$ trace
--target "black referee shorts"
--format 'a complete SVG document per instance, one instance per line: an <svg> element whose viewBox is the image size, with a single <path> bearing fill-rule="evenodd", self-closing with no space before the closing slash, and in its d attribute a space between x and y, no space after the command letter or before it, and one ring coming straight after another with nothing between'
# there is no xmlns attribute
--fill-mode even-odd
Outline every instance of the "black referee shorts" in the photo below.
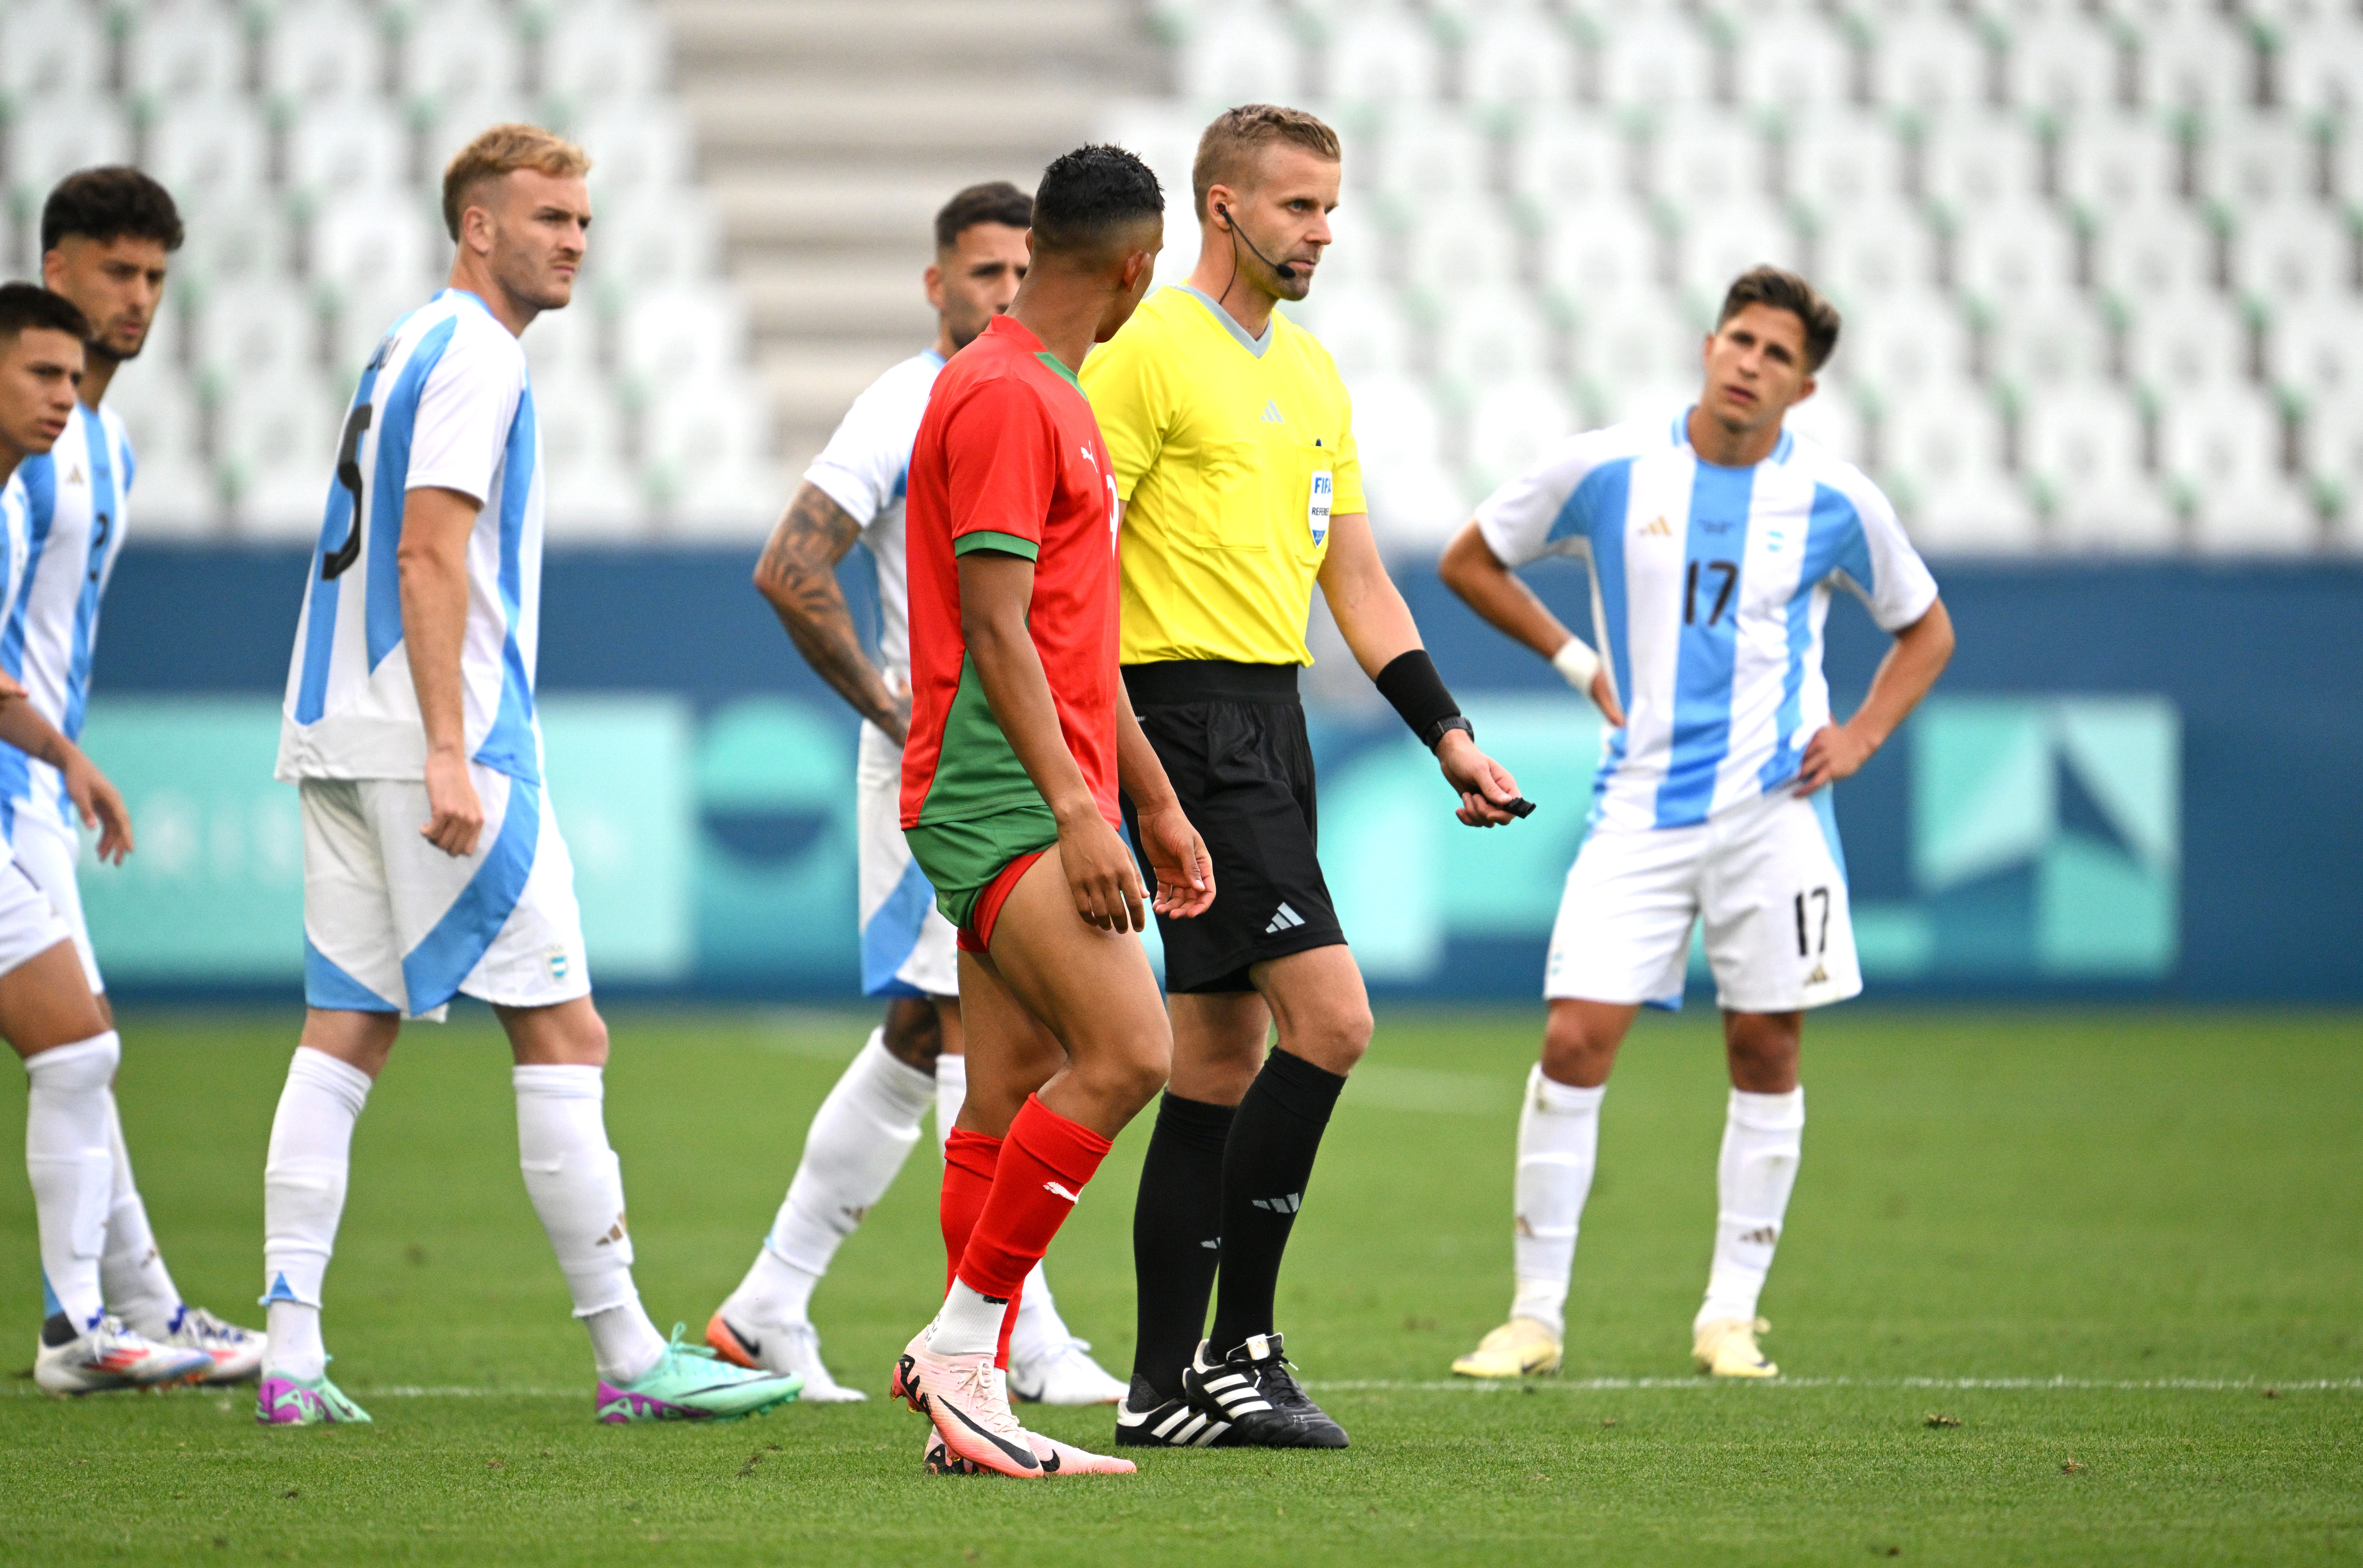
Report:
<svg viewBox="0 0 2363 1568"><path fill-rule="evenodd" d="M1218 892L1209 911L1191 919L1159 919L1170 993L1235 992L1252 989L1247 971L1252 964L1345 941L1317 858L1314 761L1296 686L1297 667L1206 661L1172 661L1126 666L1123 674L1139 723L1211 856ZM1137 825L1128 799L1126 822L1137 845ZM1143 856L1140 868L1153 890L1153 875Z"/></svg>

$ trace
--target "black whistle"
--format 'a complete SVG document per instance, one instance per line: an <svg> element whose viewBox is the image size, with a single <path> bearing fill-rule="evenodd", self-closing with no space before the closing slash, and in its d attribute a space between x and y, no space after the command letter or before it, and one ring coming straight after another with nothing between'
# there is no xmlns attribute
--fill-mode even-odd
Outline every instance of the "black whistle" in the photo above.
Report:
<svg viewBox="0 0 2363 1568"><path fill-rule="evenodd" d="M1522 819L1530 816L1536 809L1536 803L1518 796L1510 801L1503 808L1516 817Z"/></svg>

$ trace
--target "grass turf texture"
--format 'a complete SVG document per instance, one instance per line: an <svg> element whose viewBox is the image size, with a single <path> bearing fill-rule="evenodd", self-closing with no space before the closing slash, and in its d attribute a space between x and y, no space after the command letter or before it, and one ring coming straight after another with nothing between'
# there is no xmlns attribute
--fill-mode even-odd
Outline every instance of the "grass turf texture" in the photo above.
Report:
<svg viewBox="0 0 2363 1568"><path fill-rule="evenodd" d="M249 1391L43 1399L24 1381L0 1396L0 1553L11 1562L2363 1562L2363 1059L2353 1016L1875 1011L1858 1007L1813 1023L1806 1165L1766 1303L1784 1386L1708 1386L1687 1376L1687 1340L1710 1239L1724 1089L1714 1021L1699 1010L1637 1028L1604 1110L1601 1168L1579 1250L1566 1376L1499 1391L1450 1386L1444 1369L1505 1307L1510 1147L1535 1015L1392 1011L1338 1110L1282 1282L1282 1324L1304 1374L1355 1437L1348 1453L1151 1452L1136 1478L1025 1483L920 1476L921 1420L880 1397L891 1359L938 1296L934 1159L924 1148L841 1254L815 1303L832 1365L873 1398L717 1427L594 1427L588 1353L517 1176L505 1052L486 1016L409 1032L361 1124L327 1325L337 1376L378 1419L368 1430L258 1430ZM793 1165L809 1114L869 1026L866 1016L618 1013L607 1116L627 1169L643 1293L660 1321L702 1322L746 1267ZM261 1159L294 1019L152 1017L127 1020L123 1114L150 1213L188 1298L258 1321ZM1129 1364L1129 1204L1147 1121L1126 1133L1052 1254L1063 1312L1116 1371ZM29 1200L21 1180L0 1176L0 1265L28 1363L39 1295ZM1033 1409L1026 1419L1070 1441L1104 1443L1110 1413ZM0 1145L13 1145L22 1099L8 1096Z"/></svg>

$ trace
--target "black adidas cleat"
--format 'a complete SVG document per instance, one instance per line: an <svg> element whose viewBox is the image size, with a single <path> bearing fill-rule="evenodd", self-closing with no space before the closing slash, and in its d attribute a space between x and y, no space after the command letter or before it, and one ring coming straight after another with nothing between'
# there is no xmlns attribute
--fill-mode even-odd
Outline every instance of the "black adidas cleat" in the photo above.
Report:
<svg viewBox="0 0 2363 1568"><path fill-rule="evenodd" d="M1184 1398L1161 1399L1145 1378L1135 1375L1126 1398L1118 1403L1115 1443L1118 1447L1130 1446L1175 1448L1236 1446L1229 1423L1200 1414Z"/></svg>
<svg viewBox="0 0 2363 1568"><path fill-rule="evenodd" d="M1203 1342L1182 1377L1185 1397L1193 1411L1230 1424L1229 1445L1287 1448L1345 1449L1350 1441L1343 1429L1304 1394L1292 1375L1283 1355L1281 1334L1255 1335L1219 1363L1208 1363L1208 1342Z"/></svg>

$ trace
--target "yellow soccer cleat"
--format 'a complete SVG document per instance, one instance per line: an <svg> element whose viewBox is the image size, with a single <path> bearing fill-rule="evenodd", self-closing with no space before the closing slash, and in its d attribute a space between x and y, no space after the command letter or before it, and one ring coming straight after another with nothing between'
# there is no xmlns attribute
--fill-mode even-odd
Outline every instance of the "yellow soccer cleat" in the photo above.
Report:
<svg viewBox="0 0 2363 1568"><path fill-rule="evenodd" d="M1698 1372L1719 1377L1770 1378L1779 1375L1779 1367L1767 1359L1756 1342L1756 1335L1769 1333L1771 1326L1767 1320L1714 1320L1694 1329L1693 1359Z"/></svg>
<svg viewBox="0 0 2363 1568"><path fill-rule="evenodd" d="M1541 1323L1526 1318L1514 1318L1484 1336L1476 1349L1454 1361L1450 1370L1458 1375L1483 1378L1505 1378L1556 1375L1562 1366L1562 1341Z"/></svg>

